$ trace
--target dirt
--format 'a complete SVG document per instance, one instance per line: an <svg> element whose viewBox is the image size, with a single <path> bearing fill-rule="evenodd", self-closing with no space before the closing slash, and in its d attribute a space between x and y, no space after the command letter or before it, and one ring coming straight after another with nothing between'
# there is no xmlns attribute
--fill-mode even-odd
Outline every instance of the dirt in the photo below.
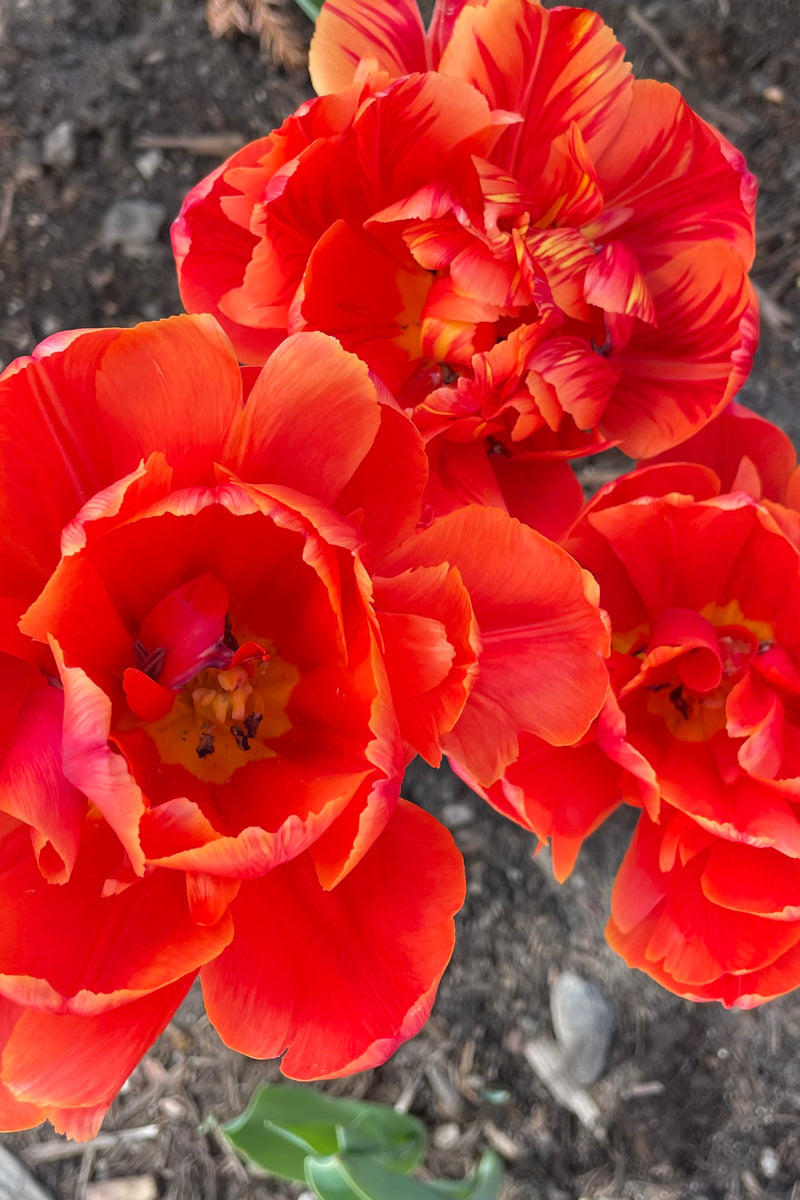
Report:
<svg viewBox="0 0 800 1200"><path fill-rule="evenodd" d="M414 767L405 794L451 822L467 863L469 895L458 923L458 944L429 1024L382 1068L326 1087L336 1092L404 1104L426 1121L433 1140L427 1164L434 1173L457 1176L469 1169L479 1148L492 1143L509 1161L505 1200L800 1200L800 1006L795 995L746 1014L680 1001L620 962L602 940L611 882L628 835L631 814L621 813L590 841L572 878L562 888L553 883L545 851L532 861L533 840L489 811L450 774ZM179 311L167 227L187 189L237 145L270 129L311 93L307 75L275 66L248 38L214 41L197 0L0 0L0 362L4 363L59 328L129 324ZM637 74L668 80L743 150L760 180L759 247L754 277L762 296L763 332L756 366L741 398L800 438L800 70L800 5L794 0L682 0L629 6L621 0L598 0L597 6L628 47ZM104 1124L105 1143L87 1150L64 1142L47 1129L2 1138L58 1200L82 1200L88 1186L109 1179L149 1176L160 1200L284 1200L300 1190L249 1174L226 1147L215 1124L242 1111L255 1085L280 1078L276 1066L247 1060L220 1045L195 990L126 1086ZM549 988L564 967L596 982L614 1005L616 1026L606 1071L590 1090L603 1128L593 1133L552 1096L524 1056L530 1038L550 1037ZM112 240L106 214L120 200L148 201L154 230L135 245ZM293 18L299 37L308 39L311 26L298 12Z"/></svg>

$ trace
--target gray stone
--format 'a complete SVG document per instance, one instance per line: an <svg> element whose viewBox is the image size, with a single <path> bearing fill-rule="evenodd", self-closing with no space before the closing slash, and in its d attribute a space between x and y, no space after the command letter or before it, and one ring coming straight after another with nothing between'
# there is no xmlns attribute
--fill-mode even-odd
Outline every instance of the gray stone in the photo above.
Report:
<svg viewBox="0 0 800 1200"><path fill-rule="evenodd" d="M166 218L166 207L160 203L139 199L127 199L115 202L106 212L101 226L101 239L105 247L120 246L125 254L134 257L146 257L157 240L161 228Z"/></svg>
<svg viewBox="0 0 800 1200"><path fill-rule="evenodd" d="M474 822L475 814L472 806L462 802L453 802L443 806L441 813L443 823L452 830L462 828Z"/></svg>
<svg viewBox="0 0 800 1200"><path fill-rule="evenodd" d="M763 1148L760 1154L759 1163L761 1171L765 1178L769 1179L773 1179L778 1175L780 1168L780 1160L778 1155L772 1147L767 1146Z"/></svg>
<svg viewBox="0 0 800 1200"><path fill-rule="evenodd" d="M77 152L74 123L65 119L54 127L44 136L42 151L42 162L46 165L59 170L66 170L73 166L76 160Z"/></svg>
<svg viewBox="0 0 800 1200"><path fill-rule="evenodd" d="M459 1125L453 1122L449 1122L439 1126L434 1129L432 1139L437 1148L444 1149L450 1149L456 1145L459 1141L461 1136L461 1131Z"/></svg>
<svg viewBox="0 0 800 1200"><path fill-rule="evenodd" d="M596 985L572 972L568 971L559 975L552 987L550 996L552 1020L555 1034L564 1056L565 1068L578 1085L587 1086L595 1082L605 1069L615 1018L613 1006Z"/></svg>
<svg viewBox="0 0 800 1200"><path fill-rule="evenodd" d="M135 164L137 169L144 179L149 181L155 176L162 165L164 160L163 152L157 148L153 148L143 152L135 160Z"/></svg>

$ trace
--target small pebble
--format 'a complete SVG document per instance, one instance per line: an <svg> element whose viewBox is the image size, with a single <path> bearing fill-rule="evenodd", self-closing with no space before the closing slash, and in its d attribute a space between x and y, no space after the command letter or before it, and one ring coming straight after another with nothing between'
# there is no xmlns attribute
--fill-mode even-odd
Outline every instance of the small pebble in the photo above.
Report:
<svg viewBox="0 0 800 1200"><path fill-rule="evenodd" d="M474 822L475 814L472 806L459 802L453 802L443 806L441 813L443 823L451 830L462 828Z"/></svg>
<svg viewBox="0 0 800 1200"><path fill-rule="evenodd" d="M144 179L149 181L156 175L164 160L163 152L157 148L152 148L139 155L135 160L135 164L137 169Z"/></svg>
<svg viewBox="0 0 800 1200"><path fill-rule="evenodd" d="M74 165L77 155L77 149L74 123L67 120L59 123L48 132L43 139L42 162L46 165L59 170L66 170Z"/></svg>
<svg viewBox="0 0 800 1200"><path fill-rule="evenodd" d="M778 1174L780 1167L780 1160L775 1150L771 1147L764 1147L761 1152L759 1160L760 1169L766 1179L774 1179Z"/></svg>
<svg viewBox="0 0 800 1200"><path fill-rule="evenodd" d="M119 245L125 254L133 257L146 256L150 248L157 240L162 225L167 216L165 206L159 203L137 199L128 199L115 202L106 212L102 222L101 239L106 248Z"/></svg>
<svg viewBox="0 0 800 1200"><path fill-rule="evenodd" d="M461 1136L461 1131L459 1126L455 1122L450 1122L439 1126L434 1130L432 1139L437 1148L444 1149L449 1149L456 1145Z"/></svg>
<svg viewBox="0 0 800 1200"><path fill-rule="evenodd" d="M613 1006L596 985L572 972L568 971L558 976L550 992L551 1013L555 1035L563 1053L565 1066L575 1083L586 1087L599 1079L605 1068L615 1019Z"/></svg>

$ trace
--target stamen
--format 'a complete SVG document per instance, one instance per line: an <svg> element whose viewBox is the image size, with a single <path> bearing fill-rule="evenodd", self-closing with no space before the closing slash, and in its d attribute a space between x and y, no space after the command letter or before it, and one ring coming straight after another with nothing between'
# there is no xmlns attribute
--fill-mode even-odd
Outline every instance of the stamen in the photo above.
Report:
<svg viewBox="0 0 800 1200"><path fill-rule="evenodd" d="M214 735L204 732L200 734L196 751L198 758L202 759L207 756L213 754L215 750L214 740Z"/></svg>
<svg viewBox="0 0 800 1200"><path fill-rule="evenodd" d="M250 746L248 736L242 726L238 725L231 725L230 731L241 751L250 751Z"/></svg>
<svg viewBox="0 0 800 1200"><path fill-rule="evenodd" d="M141 641L137 639L132 645L135 666L141 671L155 681L157 681L163 667L166 656L166 647L158 647L149 653Z"/></svg>
<svg viewBox="0 0 800 1200"><path fill-rule="evenodd" d="M232 625L230 615L226 613L224 627L224 634L222 640L222 644L229 649L234 652L239 649L239 643L232 630Z"/></svg>
<svg viewBox="0 0 800 1200"><path fill-rule="evenodd" d="M680 684L671 690L669 694L669 699L685 720L688 720L690 716L690 705L683 696L683 685Z"/></svg>
<svg viewBox="0 0 800 1200"><path fill-rule="evenodd" d="M247 734L250 738L254 738L263 719L263 714L260 712L250 712L245 718L244 723Z"/></svg>

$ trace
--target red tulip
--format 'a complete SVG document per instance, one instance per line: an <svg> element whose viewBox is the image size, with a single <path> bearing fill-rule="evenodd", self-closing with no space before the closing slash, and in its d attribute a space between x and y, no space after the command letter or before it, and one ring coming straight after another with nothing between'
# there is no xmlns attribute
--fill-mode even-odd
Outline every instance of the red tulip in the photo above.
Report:
<svg viewBox="0 0 800 1200"><path fill-rule="evenodd" d="M379 1063L424 1023L452 948L454 912L463 900L463 864L445 829L399 795L404 766L417 750L435 764L451 742L489 783L513 759L522 729L565 743L584 735L606 691L603 628L591 582L567 554L499 512L466 509L416 531L426 479L425 451L413 425L370 380L365 365L322 334L300 334L284 342L260 373L241 373L228 340L211 319L186 317L135 328L58 334L0 376L0 486L2 492L0 636L0 1125L23 1128L46 1118L74 1137L90 1137L129 1071L165 1025L199 972L210 1018L228 1044L256 1058L284 1054L283 1070L296 1079L341 1075Z"/></svg>
<svg viewBox="0 0 800 1200"><path fill-rule="evenodd" d="M622 799L644 810L614 886L608 939L622 956L673 991L693 999L749 1007L800 986L800 554L792 537L797 515L773 501L760 502L746 492L722 493L716 473L699 464L667 464L639 470L600 491L574 527L565 545L596 576L612 628L611 695L600 719L581 747L559 751L526 738L519 761L487 792L494 805L543 836L552 836L556 866L562 876L569 871L582 839ZM733 470L733 457L720 448L716 459Z"/></svg>
<svg viewBox="0 0 800 1200"><path fill-rule="evenodd" d="M434 476L427 500L435 513L475 501L498 505L550 532L563 532L581 505L566 459L614 442L633 456L652 456L688 437L724 407L748 373L757 335L756 302L746 272L752 260L755 184L738 152L694 114L670 86L633 79L614 36L595 13L563 6L548 11L534 0L438 1L426 35L414 0L334 0L323 5L311 50L312 80L321 97L306 104L276 132L243 149L189 193L173 231L182 296L188 310L217 313L245 362L262 362L289 331L308 328L329 331L362 357L413 413L429 445ZM539 483L542 458L553 459Z"/></svg>

